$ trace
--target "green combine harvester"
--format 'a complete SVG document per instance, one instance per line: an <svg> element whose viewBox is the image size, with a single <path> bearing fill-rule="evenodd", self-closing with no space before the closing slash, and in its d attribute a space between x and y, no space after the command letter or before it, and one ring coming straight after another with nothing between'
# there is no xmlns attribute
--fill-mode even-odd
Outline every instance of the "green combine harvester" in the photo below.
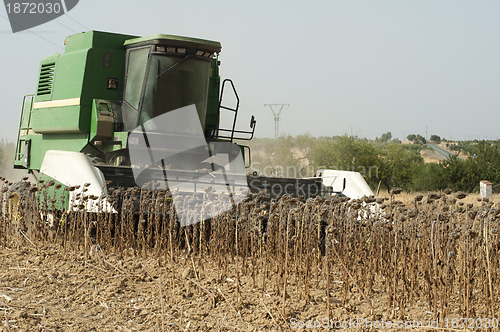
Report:
<svg viewBox="0 0 500 332"><path fill-rule="evenodd" d="M62 197L53 207L59 210L70 210L71 192L68 187L86 184L86 194L101 198L106 196L110 188L141 186L151 180L159 180L169 171L172 178L165 182L170 184L174 173L176 180L194 184L187 190L192 193L207 190L207 186L196 186L202 174L215 170L205 159L214 155L213 143L227 144L217 154L227 154L226 165L240 157L246 167L250 165L250 149L234 142L253 139L256 121L252 115L249 130L235 130L239 101L232 80L220 80L218 55L221 50L220 42L169 35L142 37L94 31L70 35L65 41L65 52L47 57L41 61L36 94L24 97L14 163L15 168L25 169L36 178L38 184L53 181L56 185L57 197ZM262 177L255 174L244 175L245 180L231 183L224 171L220 178L226 187L248 186L248 192L264 192L269 196L288 194L294 196L312 197L321 193L321 179L289 179ZM222 105L224 89L229 89L237 106L229 107ZM158 151L173 156L182 156L167 164L154 156ZM148 166L134 164L134 156L150 156ZM221 128L221 115L224 111L231 119L229 128ZM116 211L113 204L104 202L105 210ZM174 113L162 123L151 121ZM189 149L174 151L182 141ZM159 123L170 128L167 133L158 128ZM185 110L188 121L183 121L182 115ZM193 110L198 123L193 125ZM137 169L148 171L138 176ZM203 144L197 143L201 132ZM176 142L173 147L167 142Z"/></svg>

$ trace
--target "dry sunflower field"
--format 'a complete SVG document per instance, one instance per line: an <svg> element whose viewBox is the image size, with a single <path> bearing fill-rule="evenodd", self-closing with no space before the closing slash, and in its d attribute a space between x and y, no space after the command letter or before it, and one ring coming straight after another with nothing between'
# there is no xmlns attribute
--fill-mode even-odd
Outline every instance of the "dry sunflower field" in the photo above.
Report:
<svg viewBox="0 0 500 332"><path fill-rule="evenodd" d="M64 213L52 213L49 208L60 197L37 193L56 184L49 182L36 189L28 181L20 186L21 200L15 209L9 205L11 183L2 180L0 192L0 265L0 330L53 331L63 330L128 331L201 330L256 330L321 329L326 327L353 330L402 329L402 325L379 325L389 322L421 322L419 329L461 330L497 328L500 314L500 204L483 198L468 202L465 193L444 192L408 195L395 188L387 197L352 200L337 197L302 200L285 196L271 200L262 195L250 196L231 210L197 224L181 227L174 210L169 191L136 188L110 190L111 201L119 202L119 213L87 212L78 209ZM86 202L99 205L100 197L86 196L84 186L64 189L79 192Z"/></svg>

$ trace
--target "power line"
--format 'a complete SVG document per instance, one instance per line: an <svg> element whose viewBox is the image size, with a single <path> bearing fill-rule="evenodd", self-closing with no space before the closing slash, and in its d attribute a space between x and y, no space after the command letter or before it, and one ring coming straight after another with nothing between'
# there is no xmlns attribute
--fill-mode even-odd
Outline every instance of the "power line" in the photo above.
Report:
<svg viewBox="0 0 500 332"><path fill-rule="evenodd" d="M66 13L65 16L67 17L78 24L84 28L89 31L93 29L87 27L74 19Z"/></svg>
<svg viewBox="0 0 500 332"><path fill-rule="evenodd" d="M65 28L73 32L73 33L77 33L76 31L67 26L62 23L61 23L54 18L54 19L51 20ZM51 17L45 13L43 11L42 13L43 15L48 18L51 19ZM61 2L65 8L65 6L65 4L63 0L62 2ZM47 0L44 0L45 4ZM64 9L65 13L67 11ZM46 23L48 23L47 21Z"/></svg>
<svg viewBox="0 0 500 332"><path fill-rule="evenodd" d="M67 17L84 28L85 29L90 31L91 29L87 27L71 17L68 13L69 11L67 10L65 1L60 2L63 4L65 15Z"/></svg>
<svg viewBox="0 0 500 332"><path fill-rule="evenodd" d="M243 109L254 111L262 112L266 112L266 109L262 107L254 106L249 106L241 105L240 103L240 108Z"/></svg>
<svg viewBox="0 0 500 332"><path fill-rule="evenodd" d="M66 7L65 1L61 1L61 3L63 7L64 16L66 16L74 22L78 24L87 30L91 30L91 29L85 26L76 20L74 19L69 15L68 16L68 11ZM59 22L57 18L52 18L48 15L46 13L42 13L44 16L50 19L54 22L65 28L73 33L77 33L79 32L66 25L60 22ZM3 16L2 17L6 19L13 24L24 29L29 31L29 29L27 29L21 25L15 22L10 20L10 19ZM44 38L37 35L39 37L49 42L51 42ZM46 3L47 3L47 0L42 0ZM35 34L36 36L36 34L30 31L30 33ZM54 45L56 44L51 43ZM46 22L47 23L50 21Z"/></svg>
<svg viewBox="0 0 500 332"><path fill-rule="evenodd" d="M286 106L291 106L288 104L264 104L264 108L265 106L269 106L274 117L275 125L275 139L277 143L279 136L279 121L281 118L281 113L285 105ZM279 110L276 110L272 107L275 106L280 106Z"/></svg>
<svg viewBox="0 0 500 332"><path fill-rule="evenodd" d="M27 31L32 34L57 47L63 50L65 49L59 45L56 44L49 40L34 32L29 29L25 29L24 27L20 25L15 22L12 22L12 24L14 24L22 28L26 31ZM6 17L0 14L0 18L1 17L5 19L10 22L10 20Z"/></svg>

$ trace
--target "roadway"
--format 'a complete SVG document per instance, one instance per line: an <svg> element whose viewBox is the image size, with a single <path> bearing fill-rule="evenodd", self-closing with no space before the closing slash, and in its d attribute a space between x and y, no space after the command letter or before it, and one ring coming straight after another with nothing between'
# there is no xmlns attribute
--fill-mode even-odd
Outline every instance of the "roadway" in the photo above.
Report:
<svg viewBox="0 0 500 332"><path fill-rule="evenodd" d="M443 157L446 159L447 159L451 156L452 156L456 154L436 144L426 144L427 147L431 148L434 152ZM460 159L464 159L464 158L459 156L458 158Z"/></svg>

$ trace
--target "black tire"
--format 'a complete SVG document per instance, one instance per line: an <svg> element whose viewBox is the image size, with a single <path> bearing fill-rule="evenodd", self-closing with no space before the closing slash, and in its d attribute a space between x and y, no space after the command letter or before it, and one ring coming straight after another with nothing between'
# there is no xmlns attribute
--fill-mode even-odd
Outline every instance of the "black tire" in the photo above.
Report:
<svg viewBox="0 0 500 332"><path fill-rule="evenodd" d="M7 211L8 220L11 222L14 234L21 235L23 234L29 237L33 231L33 212L27 205L30 198L34 198L34 196L31 192L32 184L25 181L20 181L12 184L7 193Z"/></svg>

